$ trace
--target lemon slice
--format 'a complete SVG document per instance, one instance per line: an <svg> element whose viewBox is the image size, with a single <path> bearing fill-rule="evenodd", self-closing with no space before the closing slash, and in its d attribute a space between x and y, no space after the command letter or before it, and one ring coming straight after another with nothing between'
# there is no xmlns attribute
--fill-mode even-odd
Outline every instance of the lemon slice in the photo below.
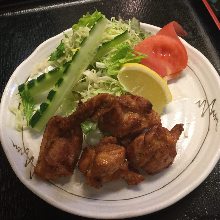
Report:
<svg viewBox="0 0 220 220"><path fill-rule="evenodd" d="M159 113L161 113L166 104L168 103L172 100L172 96L166 81L162 78L155 72L149 68L141 64L135 63L128 63L124 65L123 66L119 72L118 77L118 79L121 84L125 89L127 91L135 95L141 96L147 99L152 103L153 107L153 109Z"/></svg>

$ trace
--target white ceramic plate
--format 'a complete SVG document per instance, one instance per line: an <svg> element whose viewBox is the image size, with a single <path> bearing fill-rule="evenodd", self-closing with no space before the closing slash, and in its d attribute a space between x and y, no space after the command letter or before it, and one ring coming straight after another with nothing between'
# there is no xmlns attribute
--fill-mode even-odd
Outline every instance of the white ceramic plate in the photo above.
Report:
<svg viewBox="0 0 220 220"><path fill-rule="evenodd" d="M11 77L6 87L1 101L0 120L0 128L1 140L4 150L11 165L14 171L21 181L32 191L37 195L49 203L61 209L74 214L88 217L99 218L124 218L142 215L154 212L170 205L182 198L198 186L209 174L218 160L220 155L220 150L219 146L220 138L219 122L220 112L220 100L218 99L220 91L220 80L216 71L207 59L197 50L184 41L188 53L189 59L188 66L183 72L182 77L175 81L169 84L173 97L173 101L167 107L165 112L162 117L162 122L165 127L170 128L177 123L184 123L184 131L177 144L177 156L172 166L157 175L151 176L146 176L146 180L138 186L127 186L123 181L119 181L106 184L102 189L97 190L84 185L80 174L76 172L69 181L55 182L45 182L33 176L33 164L35 164L38 156L40 143L42 136L31 133L27 131L20 133L14 129L15 121L13 114L9 111L9 107L18 101L15 97L18 85L24 82L36 65L44 60L58 44L63 34L59 34L41 44L15 71ZM141 26L148 31L155 32L159 30L157 27L145 24Z"/></svg>

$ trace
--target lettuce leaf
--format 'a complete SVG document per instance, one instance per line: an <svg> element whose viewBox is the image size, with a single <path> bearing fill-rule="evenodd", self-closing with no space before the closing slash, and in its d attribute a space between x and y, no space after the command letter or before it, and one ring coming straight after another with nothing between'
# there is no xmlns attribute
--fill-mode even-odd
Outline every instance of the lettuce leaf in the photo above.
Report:
<svg viewBox="0 0 220 220"><path fill-rule="evenodd" d="M58 66L63 64L66 62L70 61L77 50L79 49L80 45L85 38L86 37L88 37L89 33L90 30L99 18L104 17L104 15L100 12L96 11L92 14L88 13L81 18L79 19L78 23L74 24L72 27L72 33L70 34L64 34L64 38L61 41L59 45L54 52L51 53L49 57L49 61L50 61L55 65L53 66Z"/></svg>
<svg viewBox="0 0 220 220"><path fill-rule="evenodd" d="M29 125L30 118L31 118L34 112L35 108L35 104L33 99L28 92L28 91L25 90L19 93L20 94L22 107L25 118L26 118L27 126Z"/></svg>
<svg viewBox="0 0 220 220"><path fill-rule="evenodd" d="M85 15L83 15L83 17L79 19L78 23L73 25L72 27L73 31L75 31L79 30L80 27L87 27L91 28L95 23L97 20L104 16L101 12L96 11L92 14L88 13Z"/></svg>
<svg viewBox="0 0 220 220"><path fill-rule="evenodd" d="M51 53L49 60L50 61L54 61L60 58L61 57L65 54L65 49L64 44L61 40L61 42L58 46L55 51Z"/></svg>
<svg viewBox="0 0 220 220"><path fill-rule="evenodd" d="M96 130L97 128L97 123L89 121L83 121L85 122L81 123L81 126L82 130L85 135L92 131Z"/></svg>
<svg viewBox="0 0 220 220"><path fill-rule="evenodd" d="M123 64L128 63L140 63L140 62L144 57L145 59L145 55L140 55L134 54L134 52L131 46L127 43L124 43L117 45L114 51L110 52L106 58L104 58L102 62L104 63L106 67L106 71L107 75L114 76L116 76L123 65Z"/></svg>

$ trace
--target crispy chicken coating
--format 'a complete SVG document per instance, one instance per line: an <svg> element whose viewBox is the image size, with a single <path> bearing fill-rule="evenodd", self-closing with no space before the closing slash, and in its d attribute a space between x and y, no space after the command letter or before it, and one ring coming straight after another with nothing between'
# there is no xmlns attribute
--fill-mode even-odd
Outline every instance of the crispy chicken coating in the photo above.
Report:
<svg viewBox="0 0 220 220"><path fill-rule="evenodd" d="M116 138L112 137L104 137L97 146L93 147L89 147L85 148L79 161L79 169L84 175L86 179L87 184L96 188L100 188L104 183L117 179L122 178L130 185L135 185L139 183L144 180L143 176L128 169L128 165L125 156L126 152L124 147L117 144Z"/></svg>
<svg viewBox="0 0 220 220"><path fill-rule="evenodd" d="M47 180L53 180L60 177L72 175L74 169L79 159L78 168L85 175L86 183L98 189L106 182L121 178L125 180L130 185L136 185L145 179L143 176L132 170L143 170L150 175L159 172L170 165L173 161L176 155L176 143L183 130L183 124L176 124L170 131L162 127L160 117L157 113L152 110L152 106L150 102L141 97L130 95L123 95L119 97L108 94L100 94L79 105L76 111L68 117L55 116L50 119L46 127L40 149L39 157L35 169L35 173L40 177ZM79 158L82 148L83 136L80 124L88 119L97 122L99 127L102 132L110 134L115 137L106 137L102 139L99 144L94 147L88 147L84 149L80 159Z"/></svg>
<svg viewBox="0 0 220 220"><path fill-rule="evenodd" d="M101 94L89 99L87 102L80 104L75 113L70 116L71 120L79 121L83 121L90 118L91 119L98 122L98 125L101 131L109 133L113 136L118 137L123 137L128 136L132 134L137 134L141 132L145 129L161 123L160 118L158 114L152 110L152 104L144 98L138 96L130 95L123 95L118 97L110 94Z"/></svg>
<svg viewBox="0 0 220 220"><path fill-rule="evenodd" d="M129 163L133 168L138 169L143 169L146 173L150 174L154 174L159 172L170 165L171 165L176 155L176 143L183 130L183 124L177 124L170 131L160 125L157 125L148 130L147 132L142 134L137 137L128 145L127 150L127 154Z"/></svg>
<svg viewBox="0 0 220 220"><path fill-rule="evenodd" d="M86 120L90 119L94 121L97 121L102 114L111 110L116 102L117 102L117 97L113 95L102 93L104 94L99 94L83 103L79 103L79 104L75 112L68 117L72 123L80 122L80 123Z"/></svg>
<svg viewBox="0 0 220 220"><path fill-rule="evenodd" d="M122 95L124 96L117 97L117 101L114 106L111 110L101 115L98 122L99 127L101 131L107 132L116 137L120 137L120 138L140 133L145 129L151 127L156 124L160 124L161 123L159 115L155 112L152 111L152 104L144 98L138 96L130 95Z"/></svg>
<svg viewBox="0 0 220 220"><path fill-rule="evenodd" d="M55 116L50 119L44 132L43 139L41 144L39 157L35 169L35 174L44 179L51 180L57 179L59 177L72 175L75 166L78 160L82 147L83 135L79 124L73 124L75 125L70 124L68 119L60 116Z"/></svg>

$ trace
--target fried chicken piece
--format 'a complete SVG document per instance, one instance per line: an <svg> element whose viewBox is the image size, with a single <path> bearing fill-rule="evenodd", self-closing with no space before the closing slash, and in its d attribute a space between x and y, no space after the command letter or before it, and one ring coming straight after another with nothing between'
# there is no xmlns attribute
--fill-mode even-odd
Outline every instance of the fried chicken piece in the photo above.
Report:
<svg viewBox="0 0 220 220"><path fill-rule="evenodd" d="M96 147L91 147L85 148L79 161L79 170L85 175L87 184L96 188L100 188L105 183L117 179L122 178L130 185L136 185L145 179L142 175L141 175L132 171L128 170L128 165L125 156L126 152L124 147L117 144L116 138L112 137L104 137Z"/></svg>
<svg viewBox="0 0 220 220"><path fill-rule="evenodd" d="M148 126L149 127L145 128L146 130L149 129L155 125L161 125L160 117L158 113L152 110L147 116L149 121ZM132 132L125 136L119 138L120 143L124 146L128 146L138 135L144 131L145 130L143 130L138 132L136 131L137 132Z"/></svg>
<svg viewBox="0 0 220 220"><path fill-rule="evenodd" d="M35 168L35 173L39 176L45 179L52 180L62 176L71 176L78 160L82 147L83 136L80 125L83 121L90 119L97 122L100 130L109 133L123 141L120 142L128 144L127 155L130 163L134 169L143 169L148 173L154 173L158 172L171 164L176 154L175 145L183 129L183 125L177 125L170 131L162 127L159 115L152 110L152 106L150 102L141 97L130 95L124 95L119 97L108 94L100 94L79 105L76 111L68 117L55 116L51 118L46 127L40 149L40 152L37 164ZM128 169L128 163L126 159L126 149L118 144L116 138L112 137L102 139L96 147L91 147L85 149L79 162L79 169L85 176L88 184L95 187L101 187L103 183L116 179L122 178L129 184L135 185L144 180L143 176ZM145 130L149 130L144 134L138 135Z"/></svg>
<svg viewBox="0 0 220 220"><path fill-rule="evenodd" d="M115 102L117 102L117 97L113 95L104 93L94 96L94 97L89 99L85 102L83 103L79 103L79 104L75 112L68 117L71 122L72 120L72 123L79 122L81 123L82 122L88 119L90 119L93 121L97 121L102 114L109 111L113 108Z"/></svg>
<svg viewBox="0 0 220 220"><path fill-rule="evenodd" d="M68 119L60 116L53 116L49 121L47 125L44 133L42 142L40 148L40 152L35 170L36 175L44 179L53 180L59 177L69 176L72 175L75 166L78 160L82 147L83 135L81 129L80 124L76 124L72 125Z"/></svg>
<svg viewBox="0 0 220 220"><path fill-rule="evenodd" d="M124 96L117 97L117 101L112 109L106 113L102 114L98 122L99 127L101 131L107 132L116 137L120 138L137 134L141 132L145 129L151 127L156 124L161 124L160 118L158 114L152 110L152 104L144 98L138 96L130 95L122 95Z"/></svg>
<svg viewBox="0 0 220 220"><path fill-rule="evenodd" d="M75 113L70 116L71 121L83 121L89 119L91 119L98 122L98 125L101 131L107 132L116 137L123 137L128 136L132 134L138 134L146 128L152 127L154 125L161 124L160 118L158 114L152 110L152 104L148 101L142 97L131 95L123 95L118 97L110 94L100 94L81 104L80 104Z"/></svg>
<svg viewBox="0 0 220 220"><path fill-rule="evenodd" d="M150 174L154 174L159 172L170 165L171 165L176 155L176 143L183 130L183 124L177 124L170 131L160 125L157 125L148 130L146 133L140 135L136 138L128 145L127 150L127 155L129 163L133 168L138 169L143 169L146 173Z"/></svg>

